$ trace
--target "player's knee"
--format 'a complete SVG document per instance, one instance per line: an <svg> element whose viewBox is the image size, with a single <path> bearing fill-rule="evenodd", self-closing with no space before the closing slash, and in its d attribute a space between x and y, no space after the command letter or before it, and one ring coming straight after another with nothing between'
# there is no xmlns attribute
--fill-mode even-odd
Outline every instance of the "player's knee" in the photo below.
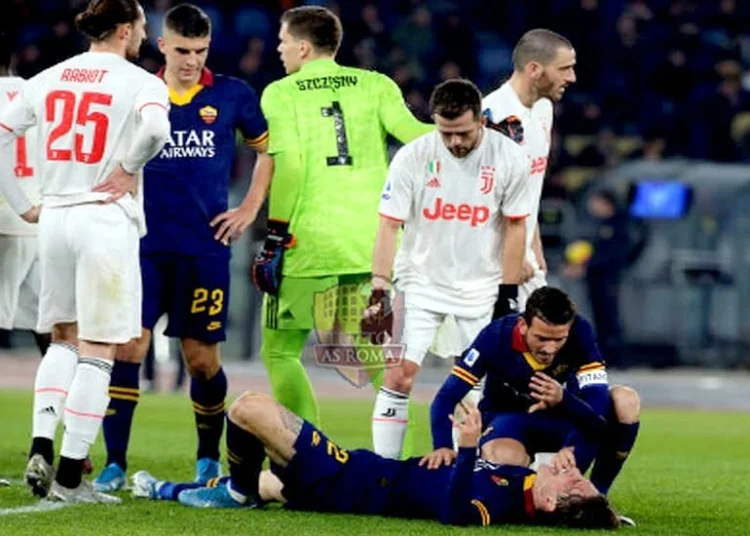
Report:
<svg viewBox="0 0 750 536"><path fill-rule="evenodd" d="M615 412L619 422L628 424L637 422L640 417L640 398L637 391L631 387L623 386L613 386L610 390L610 394Z"/></svg>
<svg viewBox="0 0 750 536"><path fill-rule="evenodd" d="M144 330L144 332L141 337L132 339L127 343L118 346L116 353L116 360L124 362L135 363L142 363L147 355L150 343L150 332Z"/></svg>
<svg viewBox="0 0 750 536"><path fill-rule="evenodd" d="M191 344L183 341L183 353L190 376L200 381L206 381L212 378L219 370L220 366L220 362L216 345L198 344Z"/></svg>
<svg viewBox="0 0 750 536"><path fill-rule="evenodd" d="M410 394L419 369L417 365L408 361L404 361L402 365L403 366L388 368L386 370L383 386L387 388L405 394Z"/></svg>
<svg viewBox="0 0 750 536"><path fill-rule="evenodd" d="M508 438L490 440L481 447L481 457L493 463L518 466L528 466L531 460L523 444L517 440Z"/></svg>
<svg viewBox="0 0 750 536"><path fill-rule="evenodd" d="M230 421L244 428L252 428L253 423L255 423L264 416L270 414L274 405L274 399L267 394L249 391L246 391L231 404L228 410L227 415Z"/></svg>
<svg viewBox="0 0 750 536"><path fill-rule="evenodd" d="M77 323L59 323L54 325L51 331L51 341L57 343L63 343L77 346L78 342Z"/></svg>

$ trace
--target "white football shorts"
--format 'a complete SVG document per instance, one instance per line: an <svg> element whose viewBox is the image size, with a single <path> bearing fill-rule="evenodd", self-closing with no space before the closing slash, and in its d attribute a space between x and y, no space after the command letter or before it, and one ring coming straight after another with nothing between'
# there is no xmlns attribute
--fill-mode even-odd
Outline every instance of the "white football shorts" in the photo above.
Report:
<svg viewBox="0 0 750 536"><path fill-rule="evenodd" d="M46 208L41 211L39 236L41 279L38 332L50 331L53 325L59 323L77 322L79 338L85 341L116 344L125 343L141 334L141 297L142 293L139 256L139 235L137 223L127 215L118 204L84 204L67 207Z"/></svg>
<svg viewBox="0 0 750 536"><path fill-rule="evenodd" d="M35 330L37 325L40 279L38 253L38 237L31 236L0 235L0 328L8 330L14 329Z"/></svg>

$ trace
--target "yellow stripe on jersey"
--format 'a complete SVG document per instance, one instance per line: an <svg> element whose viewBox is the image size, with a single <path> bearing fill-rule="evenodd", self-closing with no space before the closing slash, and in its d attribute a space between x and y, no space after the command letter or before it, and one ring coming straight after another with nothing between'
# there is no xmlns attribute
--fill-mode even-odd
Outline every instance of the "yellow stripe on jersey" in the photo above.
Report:
<svg viewBox="0 0 750 536"><path fill-rule="evenodd" d="M259 136L253 139L245 139L246 144L253 148L261 145L267 142L269 138L269 132L267 131Z"/></svg>
<svg viewBox="0 0 750 536"><path fill-rule="evenodd" d="M548 365L545 365L537 361L534 357L530 352L523 352L523 356L529 365L534 371L538 371L546 369Z"/></svg>
<svg viewBox="0 0 750 536"><path fill-rule="evenodd" d="M536 474L532 474L530 475L529 475L524 478L523 489L525 491L531 489L536 479L537 475Z"/></svg>
<svg viewBox="0 0 750 536"><path fill-rule="evenodd" d="M470 502L475 506L476 506L479 511L482 521L482 526L488 526L490 523L490 516L488 511L485 505L480 501L475 499Z"/></svg>
<svg viewBox="0 0 750 536"><path fill-rule="evenodd" d="M469 372L455 365L452 370L452 374L465 381L471 385L472 387L477 384L479 380L476 376Z"/></svg>
<svg viewBox="0 0 750 536"><path fill-rule="evenodd" d="M604 368L604 367L603 363L599 362L594 362L583 366L578 369L578 373L590 371L602 368Z"/></svg>
<svg viewBox="0 0 750 536"><path fill-rule="evenodd" d="M193 99L204 87L202 84L197 84L181 94L177 93L174 89L168 87L169 96L171 103L179 106L183 106L191 103Z"/></svg>

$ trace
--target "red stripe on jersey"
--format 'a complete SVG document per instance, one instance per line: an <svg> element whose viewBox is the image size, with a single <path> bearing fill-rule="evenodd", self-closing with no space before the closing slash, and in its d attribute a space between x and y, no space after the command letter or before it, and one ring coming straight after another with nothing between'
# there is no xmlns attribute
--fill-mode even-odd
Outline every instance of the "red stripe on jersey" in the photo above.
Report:
<svg viewBox="0 0 750 536"><path fill-rule="evenodd" d="M12 128L2 123L0 123L0 127L10 132L14 132Z"/></svg>
<svg viewBox="0 0 750 536"><path fill-rule="evenodd" d="M145 107L152 106L158 106L162 108L166 111L168 111L168 108L161 103L157 102L147 102L139 108L139 112L145 108Z"/></svg>
<svg viewBox="0 0 750 536"><path fill-rule="evenodd" d="M400 219L384 214L382 212L378 214L380 215L380 216L389 220L394 221L399 223L403 223L404 220Z"/></svg>
<svg viewBox="0 0 750 536"><path fill-rule="evenodd" d="M530 215L528 214L524 214L526 215L510 216L504 215L504 218L514 221L517 221L525 219Z"/></svg>

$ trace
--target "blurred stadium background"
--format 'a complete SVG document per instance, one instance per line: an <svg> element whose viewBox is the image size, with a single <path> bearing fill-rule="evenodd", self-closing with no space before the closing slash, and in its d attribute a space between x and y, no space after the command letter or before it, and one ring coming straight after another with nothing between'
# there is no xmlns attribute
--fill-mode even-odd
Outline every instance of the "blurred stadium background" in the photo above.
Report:
<svg viewBox="0 0 750 536"><path fill-rule="evenodd" d="M577 81L557 107L553 146L541 213L543 240L550 270L550 282L571 291L585 314L593 314L591 296L603 288L611 299L595 304L609 326L601 329L613 334L605 346L614 365L667 367L677 365L735 368L750 365L750 217L746 208L750 203L750 2L731 0L527 0L523 2L475 0L405 0L304 2L291 0L195 0L211 17L214 29L209 65L215 71L244 78L258 91L284 74L276 53L278 20L283 9L306 3L324 4L340 14L346 31L339 62L387 73L398 82L415 113L426 120L428 95L437 81L458 76L471 78L485 93L497 87L511 72L511 50L521 33L533 27L547 27L568 36L578 52ZM15 72L27 78L83 49L84 43L72 24L73 15L82 9L87 0L2 0L2 28L16 37ZM230 329L223 353L229 360L257 359L260 297L249 282L248 267L262 237L264 222L260 221L234 247ZM143 0L149 23L149 39L140 60L145 69L156 71L162 63L156 44L165 11L177 2L173 0ZM615 201L621 217L603 222L592 217L590 201L599 191ZM245 194L253 156L243 149L235 167L234 204ZM582 239L594 245L591 262L607 267L607 281L592 276L572 245ZM32 341L22 334L0 334L2 346L32 353ZM625 241L596 246L613 232L612 226L623 226ZM160 340L157 355L166 356L166 344Z"/></svg>

